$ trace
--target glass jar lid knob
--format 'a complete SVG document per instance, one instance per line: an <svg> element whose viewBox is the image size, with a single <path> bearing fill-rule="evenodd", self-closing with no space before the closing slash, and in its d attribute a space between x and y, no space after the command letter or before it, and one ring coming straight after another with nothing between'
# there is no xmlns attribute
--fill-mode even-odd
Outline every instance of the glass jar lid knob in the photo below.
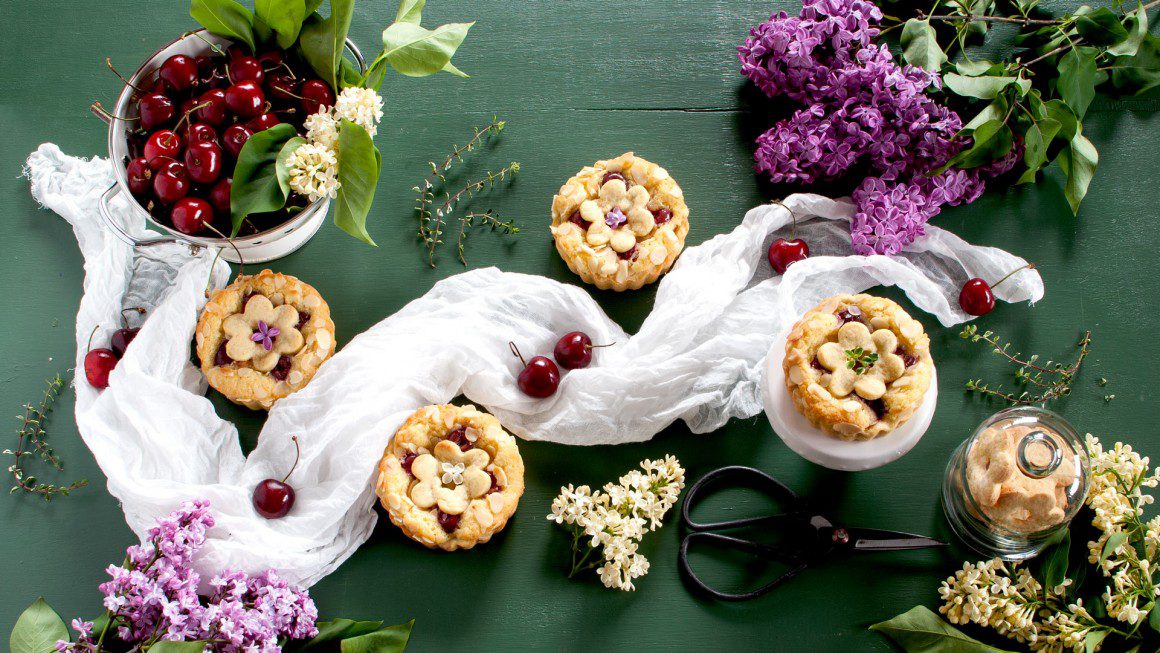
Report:
<svg viewBox="0 0 1160 653"><path fill-rule="evenodd" d="M1028 477L1038 479L1048 477L1059 468L1063 457L1059 445L1055 440L1042 430L1034 430L1027 434L1020 440L1017 450L1017 464L1021 472Z"/></svg>

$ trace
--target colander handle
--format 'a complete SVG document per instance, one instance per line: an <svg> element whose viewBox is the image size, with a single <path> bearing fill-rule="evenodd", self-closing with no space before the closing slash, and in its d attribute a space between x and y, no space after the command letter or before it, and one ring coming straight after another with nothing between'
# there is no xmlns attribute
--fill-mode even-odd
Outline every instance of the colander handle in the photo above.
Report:
<svg viewBox="0 0 1160 653"><path fill-rule="evenodd" d="M102 194L98 202L99 213L104 223L118 239L134 248L148 247L155 245L180 242L177 238L166 236L160 236L138 239L126 232L111 214L109 205L113 198L121 192L120 186L116 182Z"/></svg>

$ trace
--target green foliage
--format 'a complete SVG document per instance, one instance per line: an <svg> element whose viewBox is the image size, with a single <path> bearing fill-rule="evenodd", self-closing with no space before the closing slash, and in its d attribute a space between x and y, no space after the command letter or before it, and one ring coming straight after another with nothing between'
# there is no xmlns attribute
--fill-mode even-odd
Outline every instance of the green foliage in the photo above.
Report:
<svg viewBox="0 0 1160 653"><path fill-rule="evenodd" d="M1051 361L1040 363L1038 353L1023 360L1021 352L1011 352L1011 342L1005 342L993 331L978 332L977 326L972 324L964 327L960 334L962 339L972 342L981 342L993 352L1016 366L1015 378L1019 388L1011 392L1006 391L1001 384L993 387L981 379L969 379L966 383L967 390L987 396L994 397L1015 405L1041 405L1053 400L1070 394L1074 380L1084 360L1090 352L1091 332L1085 332L1077 346L1081 349L1077 359L1070 367Z"/></svg>
<svg viewBox="0 0 1160 653"><path fill-rule="evenodd" d="M190 16L212 33L222 37L239 41L253 51L256 46L254 27L254 15L246 8L233 0L191 0Z"/></svg>
<svg viewBox="0 0 1160 653"><path fill-rule="evenodd" d="M340 185L334 204L334 220L336 225L351 235L368 244L376 245L366 230L365 222L373 201L380 170L379 153L370 136L364 128L343 118L340 124L337 149L338 157L338 178Z"/></svg>
<svg viewBox="0 0 1160 653"><path fill-rule="evenodd" d="M41 598L39 598L20 615L10 635L9 641L10 653L54 653L56 641L70 639L63 619Z"/></svg>
<svg viewBox="0 0 1160 653"><path fill-rule="evenodd" d="M997 3L992 0L936 0L930 14L887 19L897 21L886 30L900 27L903 56L908 63L943 73L944 92L961 100L968 116L974 104L974 117L967 122L960 136L975 141L948 165L964 168L978 167L1005 156L1018 141L1026 147L1019 183L1033 183L1042 169L1057 160L1066 178L1064 189L1071 209L1077 213L1099 163L1096 148L1083 134L1082 121L1097 92L1125 95L1141 93L1160 85L1160 39L1148 32L1147 9L1157 4L1092 8L1085 5L1056 17L1045 14L1037 0L1015 0L1011 3ZM965 49L969 42L984 39L994 23L1015 26L1016 55L1008 62L972 61Z"/></svg>
<svg viewBox="0 0 1160 653"><path fill-rule="evenodd" d="M317 623L319 634L310 640L287 643L282 649L287 653L297 653L301 651L325 651L338 649L344 653L401 653L405 648L414 625L414 620L394 626L383 626L383 621L357 621L342 618L331 621Z"/></svg>
<svg viewBox="0 0 1160 653"><path fill-rule="evenodd" d="M201 653L205 650L207 643L200 641L184 641L180 642L164 640L160 640L148 647L149 653Z"/></svg>
<svg viewBox="0 0 1160 653"><path fill-rule="evenodd" d="M283 123L255 134L248 139L239 154L234 173L231 194L232 236L237 234L245 218L252 214L276 211L285 206L289 193L288 181L278 172L278 162L286 144L297 135L293 126Z"/></svg>
<svg viewBox="0 0 1160 653"><path fill-rule="evenodd" d="M418 77L430 75L441 71L464 77L468 75L451 63L451 59L474 23L448 23L429 30L420 26L425 0L401 0L394 22L383 31L383 51L372 61L360 84L369 88L378 89L388 66L407 76Z"/></svg>
<svg viewBox="0 0 1160 653"><path fill-rule="evenodd" d="M283 49L290 49L298 39L303 24L308 14L305 0L255 0L255 15L276 34L276 41L278 46Z"/></svg>
<svg viewBox="0 0 1160 653"><path fill-rule="evenodd" d="M24 467L24 458L30 456L38 459L46 465L58 471L63 470L63 462L48 443L48 434L45 427L50 413L64 385L63 379L57 375L46 381L46 388L38 404L28 403L23 406L24 415L16 417L21 420L21 425L17 432L17 442L14 449L4 449L2 454L14 458L8 469L15 482L10 491L11 495L21 492L43 496L46 501L58 496L68 496L70 492L87 485L87 481L82 479L63 485L58 485L38 482L35 476L28 475Z"/></svg>
<svg viewBox="0 0 1160 653"><path fill-rule="evenodd" d="M895 642L900 648L908 653L1004 653L1004 651L985 644L968 636L949 624L925 606L915 606L914 608L889 620L871 625L869 628L885 635Z"/></svg>
<svg viewBox="0 0 1160 653"><path fill-rule="evenodd" d="M856 347L844 352L847 358L846 368L852 369L856 374L861 375L869 371L878 360L880 356L875 352L867 352L861 347Z"/></svg>
<svg viewBox="0 0 1160 653"><path fill-rule="evenodd" d="M353 14L354 0L330 0L331 14L324 19L316 13L312 14L301 28L299 39L299 48L303 56L316 74L335 89L340 88L338 72Z"/></svg>

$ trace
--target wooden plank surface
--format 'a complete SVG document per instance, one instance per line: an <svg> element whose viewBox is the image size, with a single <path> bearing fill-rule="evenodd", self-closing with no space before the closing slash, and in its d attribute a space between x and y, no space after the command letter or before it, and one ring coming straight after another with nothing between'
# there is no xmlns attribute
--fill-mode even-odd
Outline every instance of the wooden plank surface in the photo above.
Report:
<svg viewBox="0 0 1160 653"><path fill-rule="evenodd" d="M424 21L479 20L455 62L473 77L389 78L383 88L388 107L378 141L384 165L369 230L381 247L363 247L328 224L307 247L273 266L310 281L329 299L342 344L461 268L449 248L432 271L414 239L411 187L425 174L425 165L495 114L509 122L501 140L470 160L469 171L520 161L523 170L513 185L475 202L517 219L524 231L514 240L479 234L468 243L468 262L578 283L554 252L546 227L551 194L582 165L631 149L666 166L684 188L692 211L691 245L734 227L748 208L769 198L751 171L751 142L773 119L739 76L733 47L774 8L796 11L796 3L743 0L635 2L528 0L431 0ZM851 523L949 536L937 499L947 456L981 419L997 408L962 392L967 377L1006 378L1007 368L930 319L922 319L932 336L940 383L939 410L925 439L904 459L878 470L849 475L820 469L787 451L762 417L732 423L714 434L694 435L678 424L645 444L581 449L541 443L523 443L528 490L507 532L475 550L448 555L421 550L383 519L370 542L312 591L324 615L416 621L412 651L475 645L486 650L657 650L662 649L891 650L882 638L864 628L920 603L935 606L938 583L970 554L962 548L852 559L815 569L761 600L734 606L692 598L676 574L676 519L643 543L653 569L632 595L605 590L595 580L566 580L568 543L563 530L543 520L551 499L564 482L604 484L645 458L674 452L695 477L722 464L748 464L767 470ZM1026 349L1065 359L1082 329L1092 328L1095 348L1072 397L1056 406L1080 429L1157 452L1155 361L1157 274L1155 101L1096 102L1086 130L1101 152L1101 165L1080 217L1070 216L1055 172L1035 188L990 192L972 206L947 210L936 221L971 241L1004 247L1037 262L1048 287L1038 307L1002 305L979 325L998 328ZM106 132L86 108L96 98L110 105L120 83L103 69L106 55L127 72L159 45L192 26L182 2L61 2L8 4L0 25L0 122L6 130L0 164L0 206L8 232L0 269L5 288L0 333L0 408L11 412L38 395L44 377L72 371L74 318L83 278L82 262L65 221L35 205L19 172L26 155L41 142L55 142L71 155L103 155ZM93 486L50 506L23 496L0 498L0 633L7 633L19 612L41 594L68 617L96 612L104 565L118 560L132 537L72 423L72 392L66 392L49 430L72 475L88 476ZM635 330L652 305L652 289L621 295L592 291L613 318ZM394 13L389 1L362 1L356 11L352 36L369 52ZM217 400L217 409L238 423L248 448L260 429L262 417Z"/></svg>

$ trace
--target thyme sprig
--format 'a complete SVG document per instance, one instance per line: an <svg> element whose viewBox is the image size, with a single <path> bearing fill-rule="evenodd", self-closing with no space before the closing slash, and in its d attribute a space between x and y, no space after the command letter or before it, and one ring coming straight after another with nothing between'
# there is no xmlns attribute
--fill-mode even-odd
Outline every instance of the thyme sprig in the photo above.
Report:
<svg viewBox="0 0 1160 653"><path fill-rule="evenodd" d="M483 128L474 128L474 136L463 146L454 145L451 152L442 163L430 162L431 172L423 182L413 188L417 192L416 211L419 222L418 236L425 242L430 266L435 267L435 251L442 242L443 227L460 203L518 173L520 166L518 162L513 162L496 172L488 170L484 177L471 182L452 193L443 190L450 171L456 164L464 161L463 155L476 149L499 135L506 123L493 117L492 122ZM465 265L464 244L472 227L479 225L491 226L493 230L499 229L503 234L515 234L519 232L512 221L504 221L494 211L471 213L458 218L460 226L457 247L459 260ZM442 194L443 201L437 205L436 194Z"/></svg>
<svg viewBox="0 0 1160 653"><path fill-rule="evenodd" d="M63 486L38 482L35 476L26 475L23 459L28 456L38 458L45 464L59 471L64 471L63 462L47 442L48 435L45 427L48 416L64 385L63 378L58 374L46 381L46 388L39 404L28 403L24 404L24 414L16 417L21 420L21 426L17 432L17 443L15 449L6 449L1 453L13 457L13 462L8 468L16 483L10 490L11 495L21 491L33 494L39 494L49 501L57 495L68 496L70 492L87 485L87 480L82 479Z"/></svg>
<svg viewBox="0 0 1160 653"><path fill-rule="evenodd" d="M1069 366L1049 360L1041 364L1039 354L1034 354L1024 360L1020 352L1011 353L1011 343L1002 341L1000 336L989 330L979 333L976 325L967 325L960 334L961 338L974 342L983 342L990 346L993 352L1017 367L1015 374L1017 384L1022 387L1011 391L1005 391L1002 384L993 387L981 379L971 379L966 382L966 390L1002 399L1010 403L1019 405L1044 404L1055 399L1068 396L1071 392L1073 382L1084 360L1090 352L1091 332L1086 331L1076 346L1080 349L1077 359Z"/></svg>
<svg viewBox="0 0 1160 653"><path fill-rule="evenodd" d="M867 352L861 347L857 347L845 351L847 359L847 367L859 375L864 374L871 369L878 360L879 356L876 352Z"/></svg>

